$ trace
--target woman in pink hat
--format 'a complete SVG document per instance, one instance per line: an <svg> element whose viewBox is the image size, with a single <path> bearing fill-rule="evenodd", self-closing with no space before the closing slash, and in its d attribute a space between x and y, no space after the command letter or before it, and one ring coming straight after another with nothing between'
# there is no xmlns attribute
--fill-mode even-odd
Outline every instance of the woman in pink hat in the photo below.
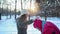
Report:
<svg viewBox="0 0 60 34"><path fill-rule="evenodd" d="M56 25L51 22L47 21L46 22L39 19L35 19L34 22L33 26L34 24L34 28L37 28L40 32L41 30L42 34L60 34L59 31L59 30Z"/></svg>

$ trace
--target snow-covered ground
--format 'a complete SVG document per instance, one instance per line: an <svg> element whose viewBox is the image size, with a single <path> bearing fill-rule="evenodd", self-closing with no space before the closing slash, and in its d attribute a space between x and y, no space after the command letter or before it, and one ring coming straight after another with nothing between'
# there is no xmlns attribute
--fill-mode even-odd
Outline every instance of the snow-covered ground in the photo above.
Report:
<svg viewBox="0 0 60 34"><path fill-rule="evenodd" d="M13 15L11 19L10 20L9 15L7 19L7 16L2 16L2 20L0 20L0 34L17 34L17 30L16 23L14 17ZM29 25L28 24L27 34L41 34L41 32L33 27L33 23ZM59 25L60 27L60 18L54 17L49 17L48 16L47 21L51 21L52 22L60 29ZM31 17L34 19L35 19L35 17ZM44 20L44 18L41 19Z"/></svg>

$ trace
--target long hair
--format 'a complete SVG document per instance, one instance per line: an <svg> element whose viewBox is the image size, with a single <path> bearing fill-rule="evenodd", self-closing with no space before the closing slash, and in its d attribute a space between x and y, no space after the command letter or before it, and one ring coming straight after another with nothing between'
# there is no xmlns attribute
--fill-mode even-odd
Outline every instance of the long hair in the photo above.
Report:
<svg viewBox="0 0 60 34"><path fill-rule="evenodd" d="M22 14L24 15L20 15L22 16L20 17L23 21L27 18L27 14Z"/></svg>

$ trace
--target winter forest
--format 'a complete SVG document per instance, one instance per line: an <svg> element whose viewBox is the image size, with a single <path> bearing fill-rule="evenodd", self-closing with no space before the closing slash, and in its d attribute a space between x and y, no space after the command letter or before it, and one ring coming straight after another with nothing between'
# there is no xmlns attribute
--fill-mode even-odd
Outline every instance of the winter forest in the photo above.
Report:
<svg viewBox="0 0 60 34"><path fill-rule="evenodd" d="M25 33L25 34L60 34L60 0L0 0L0 34L24 34ZM25 23L23 23L24 21L23 21L19 17L21 17L22 14L29 14L27 15L28 16L26 19L28 23L28 21L30 21L27 26L26 25ZM21 27L21 29L17 27L20 27L21 25L20 23L21 22L23 25L22 26L25 25L23 28ZM26 26L27 27L26 29L23 29ZM30 21L31 19L33 22ZM23 17L22 18L24 20ZM30 22L32 23L30 24ZM19 21L17 22L17 21ZM20 33L20 32L22 32ZM24 17L25 18L25 17ZM21 21L22 21L22 22ZM28 26L28 27L27 27ZM22 33L23 32L23 33Z"/></svg>

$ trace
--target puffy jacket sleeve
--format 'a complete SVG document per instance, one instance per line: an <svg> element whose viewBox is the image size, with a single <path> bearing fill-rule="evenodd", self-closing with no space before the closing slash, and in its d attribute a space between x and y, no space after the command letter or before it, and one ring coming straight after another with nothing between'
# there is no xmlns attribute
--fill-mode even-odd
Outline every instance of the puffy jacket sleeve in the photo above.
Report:
<svg viewBox="0 0 60 34"><path fill-rule="evenodd" d="M27 22L28 25L33 23L33 20L30 20L28 21Z"/></svg>

